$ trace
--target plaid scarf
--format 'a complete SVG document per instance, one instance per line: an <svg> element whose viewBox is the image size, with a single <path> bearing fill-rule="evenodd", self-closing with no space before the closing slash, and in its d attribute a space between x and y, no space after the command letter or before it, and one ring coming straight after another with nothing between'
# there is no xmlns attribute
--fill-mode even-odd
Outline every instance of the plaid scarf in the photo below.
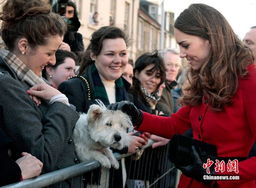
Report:
<svg viewBox="0 0 256 188"><path fill-rule="evenodd" d="M159 91L151 93L148 92L145 88L141 86L141 90L144 95L146 100L153 110L155 108L158 101L160 100Z"/></svg>
<svg viewBox="0 0 256 188"><path fill-rule="evenodd" d="M108 98L107 93L99 75L99 74L95 66L96 65L92 65L91 69L91 73L93 81L94 89L94 95L95 99L100 99L105 105L109 105L109 101ZM116 102L121 102L119 101L127 100L126 90L125 89L124 84L121 78L120 78L115 81L116 93Z"/></svg>
<svg viewBox="0 0 256 188"><path fill-rule="evenodd" d="M27 65L22 62L16 55L9 51L5 49L1 49L0 51L0 55L3 59L6 64L15 72L20 80L25 82L29 84L30 86L34 86L36 84L45 82L42 78L38 77L32 70L27 67Z"/></svg>

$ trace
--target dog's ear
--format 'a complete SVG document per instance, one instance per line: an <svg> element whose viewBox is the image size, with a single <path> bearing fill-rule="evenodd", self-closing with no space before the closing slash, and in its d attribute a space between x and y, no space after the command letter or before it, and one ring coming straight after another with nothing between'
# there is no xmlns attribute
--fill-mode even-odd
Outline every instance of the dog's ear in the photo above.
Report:
<svg viewBox="0 0 256 188"><path fill-rule="evenodd" d="M102 110L100 109L95 109L95 111L94 109L92 113L94 113L92 115L95 120L101 117L102 115Z"/></svg>
<svg viewBox="0 0 256 188"><path fill-rule="evenodd" d="M101 117L103 112L102 108L98 105L92 104L94 105L91 105L88 111L88 121L94 121Z"/></svg>

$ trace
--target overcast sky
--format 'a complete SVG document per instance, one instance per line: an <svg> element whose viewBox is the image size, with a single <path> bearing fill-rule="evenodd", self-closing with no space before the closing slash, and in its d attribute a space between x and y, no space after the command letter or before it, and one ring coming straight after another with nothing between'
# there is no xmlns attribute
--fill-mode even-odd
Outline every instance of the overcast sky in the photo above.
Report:
<svg viewBox="0 0 256 188"><path fill-rule="evenodd" d="M242 39L247 31L249 30L251 26L256 26L256 0L175 0L177 1L169 0L165 0L165 7L169 10L175 12L175 18L179 15L181 11L188 7L190 4L195 3L203 3L211 6L215 8L223 14L239 37Z"/></svg>

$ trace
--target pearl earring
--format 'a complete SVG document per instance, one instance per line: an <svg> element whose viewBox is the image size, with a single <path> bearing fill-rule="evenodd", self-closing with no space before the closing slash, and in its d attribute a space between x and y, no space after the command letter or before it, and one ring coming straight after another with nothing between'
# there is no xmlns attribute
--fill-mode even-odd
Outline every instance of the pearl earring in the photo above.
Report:
<svg viewBox="0 0 256 188"><path fill-rule="evenodd" d="M48 77L52 78L54 76L51 75Z"/></svg>
<svg viewBox="0 0 256 188"><path fill-rule="evenodd" d="M26 54L24 53L26 52L22 51L22 55Z"/></svg>

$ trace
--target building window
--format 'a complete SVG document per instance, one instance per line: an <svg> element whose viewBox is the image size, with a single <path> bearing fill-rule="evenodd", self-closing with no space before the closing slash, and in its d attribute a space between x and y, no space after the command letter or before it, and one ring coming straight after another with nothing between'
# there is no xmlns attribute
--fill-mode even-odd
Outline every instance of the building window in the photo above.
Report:
<svg viewBox="0 0 256 188"><path fill-rule="evenodd" d="M115 25L115 21L116 11L116 0L111 0L110 13L109 21L109 25L111 26Z"/></svg>
<svg viewBox="0 0 256 188"><path fill-rule="evenodd" d="M92 25L98 25L99 22L98 19L99 14L96 10L95 12L90 14L89 23Z"/></svg>
<svg viewBox="0 0 256 188"><path fill-rule="evenodd" d="M150 25L149 24L145 24L144 27L143 37L144 39L143 43L144 47L143 45L144 51L150 51L150 44L149 46L150 42L149 40L150 35L149 37L150 33Z"/></svg>
<svg viewBox="0 0 256 188"><path fill-rule="evenodd" d="M150 27L149 34L149 48L151 52L153 48L153 44L155 41L153 39L153 27Z"/></svg>
<svg viewBox="0 0 256 188"><path fill-rule="evenodd" d="M82 0L74 0L74 1L76 5L78 16L81 20L81 15L83 4L82 5Z"/></svg>
<svg viewBox="0 0 256 188"><path fill-rule="evenodd" d="M138 44L138 49L141 50L143 49L144 38L143 35L143 22L140 20L139 19L138 26L138 36L137 34L138 40L137 38Z"/></svg>
<svg viewBox="0 0 256 188"><path fill-rule="evenodd" d="M169 25L168 31L169 29L170 34L174 35L174 13L171 13L170 11L169 15L169 19L167 23L168 27Z"/></svg>
<svg viewBox="0 0 256 188"><path fill-rule="evenodd" d="M98 5L97 0L90 0L90 13L93 14L95 12L97 12L97 3Z"/></svg>
<svg viewBox="0 0 256 188"><path fill-rule="evenodd" d="M98 25L99 21L98 20L99 14L97 10L98 6L98 1L96 0L90 0L90 9L89 20L89 24L94 25Z"/></svg>
<svg viewBox="0 0 256 188"><path fill-rule="evenodd" d="M149 12L150 16L151 16L156 20L158 20L158 7L155 5L149 5Z"/></svg>
<svg viewBox="0 0 256 188"><path fill-rule="evenodd" d="M130 20L129 17L130 19L130 4L127 2L125 2L125 8L124 23L124 31L128 34L129 34L130 22L129 24Z"/></svg>
<svg viewBox="0 0 256 188"><path fill-rule="evenodd" d="M158 45L157 40L158 42L158 33L156 29L154 27L152 33L153 31L152 35L153 33L152 38L152 50L157 50L158 49Z"/></svg>

